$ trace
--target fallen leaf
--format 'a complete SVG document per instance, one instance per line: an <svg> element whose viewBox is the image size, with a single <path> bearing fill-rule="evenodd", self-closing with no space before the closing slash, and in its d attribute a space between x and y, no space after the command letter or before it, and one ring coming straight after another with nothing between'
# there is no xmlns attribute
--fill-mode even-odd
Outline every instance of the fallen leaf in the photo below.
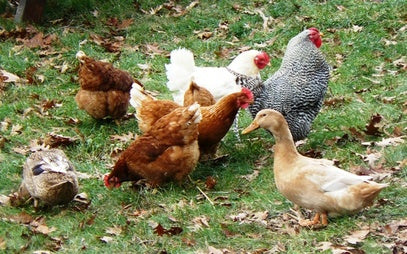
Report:
<svg viewBox="0 0 407 254"><path fill-rule="evenodd" d="M129 18L131 19L126 19L121 22L121 23L117 25L117 28L121 30L128 28L129 26L133 24L134 20L135 19Z"/></svg>
<svg viewBox="0 0 407 254"><path fill-rule="evenodd" d="M157 227L154 228L154 233L155 233L159 236L163 236L165 234L165 230L163 226L160 225L162 224L158 224Z"/></svg>
<svg viewBox="0 0 407 254"><path fill-rule="evenodd" d="M11 123L11 119L6 117L1 123L0 121L0 126L1 126L0 130L3 132L7 131L9 127L12 122Z"/></svg>
<svg viewBox="0 0 407 254"><path fill-rule="evenodd" d="M379 142L375 142L376 145L382 147L392 146L396 146L400 144L404 143L404 141L403 137L393 137L391 138L384 138L380 141Z"/></svg>
<svg viewBox="0 0 407 254"><path fill-rule="evenodd" d="M246 224L244 223L250 224L256 222L254 223L259 223L264 225L268 225L267 224L266 218L268 217L268 211L254 212L248 211L244 211L246 212L242 212L236 215L230 215L229 218L236 222L239 222L239 224Z"/></svg>
<svg viewBox="0 0 407 254"><path fill-rule="evenodd" d="M204 32L199 32L197 33L197 37L202 40L206 40L212 37L213 36L213 32L207 31L202 31Z"/></svg>
<svg viewBox="0 0 407 254"><path fill-rule="evenodd" d="M36 250L38 251L33 251L33 254L51 254L52 252L51 251L43 250Z"/></svg>
<svg viewBox="0 0 407 254"><path fill-rule="evenodd" d="M12 83L21 84L27 82L27 80L23 79L22 79L16 75L0 69L0 84L4 82L5 83Z"/></svg>
<svg viewBox="0 0 407 254"><path fill-rule="evenodd" d="M336 8L340 11L346 11L347 8L342 5L336 5Z"/></svg>
<svg viewBox="0 0 407 254"><path fill-rule="evenodd" d="M0 239L0 250L5 250L7 246L6 240L4 240L1 236Z"/></svg>
<svg viewBox="0 0 407 254"><path fill-rule="evenodd" d="M185 238L183 238L181 239L183 243L184 243L188 246L192 247L196 245L196 241L193 239Z"/></svg>
<svg viewBox="0 0 407 254"><path fill-rule="evenodd" d="M35 233L39 233L45 235L47 235L56 230L56 228L54 227L48 227L45 223L45 217L41 216L40 216L31 221L30 223L30 227L31 231Z"/></svg>
<svg viewBox="0 0 407 254"><path fill-rule="evenodd" d="M309 149L311 150L308 150L302 153L304 156L314 158L322 158L322 152L314 149Z"/></svg>
<svg viewBox="0 0 407 254"><path fill-rule="evenodd" d="M206 253L211 254L222 254L231 253L230 250L226 249L218 249L212 246L208 246L208 252Z"/></svg>
<svg viewBox="0 0 407 254"><path fill-rule="evenodd" d="M382 40L385 44L385 46L388 46L397 45L397 41L389 40L385 38L382 38Z"/></svg>
<svg viewBox="0 0 407 254"><path fill-rule="evenodd" d="M32 231L35 233L40 233L45 235L49 235L48 234L55 231L57 229L54 227L49 228L48 226L44 225L39 225L36 227L34 227Z"/></svg>
<svg viewBox="0 0 407 254"><path fill-rule="evenodd" d="M116 235L120 235L122 232L122 228L119 226L113 226L115 227L111 227L107 228L105 232L108 234L118 236Z"/></svg>
<svg viewBox="0 0 407 254"><path fill-rule="evenodd" d="M371 152L365 155L359 154L357 152L357 155L361 156L363 160L367 162L370 168L375 168L375 162L382 158L382 153L380 152Z"/></svg>
<svg viewBox="0 0 407 254"><path fill-rule="evenodd" d="M3 206L10 206L11 204L11 200L10 196L2 195L0 195L0 205Z"/></svg>
<svg viewBox="0 0 407 254"><path fill-rule="evenodd" d="M400 68L404 70L407 70L407 65L406 56L402 56L402 57L392 62L395 66Z"/></svg>
<svg viewBox="0 0 407 254"><path fill-rule="evenodd" d="M217 182L215 178L213 176L209 176L206 178L205 185L206 189L211 190L215 187Z"/></svg>
<svg viewBox="0 0 407 254"><path fill-rule="evenodd" d="M241 178L245 179L250 182L257 178L259 174L259 170L253 170L253 173L241 176Z"/></svg>
<svg viewBox="0 0 407 254"><path fill-rule="evenodd" d="M353 232L349 235L344 238L344 240L351 244L355 245L362 242L370 232L369 228L364 230L358 230Z"/></svg>
<svg viewBox="0 0 407 254"><path fill-rule="evenodd" d="M29 151L29 150L23 147L13 147L12 149L15 153L23 155L26 155Z"/></svg>
<svg viewBox="0 0 407 254"><path fill-rule="evenodd" d="M24 46L28 47L29 48L43 47L44 46L44 42L43 40L44 34L41 32L38 33L30 39L28 40L24 40Z"/></svg>
<svg viewBox="0 0 407 254"><path fill-rule="evenodd" d="M160 45L159 45L156 43L152 44L146 44L145 47L148 55L152 56L157 55L164 55L165 53L165 51L160 49Z"/></svg>
<svg viewBox="0 0 407 254"><path fill-rule="evenodd" d="M342 105L347 101L348 101L344 96L340 96L338 97L334 97L324 100L324 105L327 106L333 106L331 107Z"/></svg>
<svg viewBox="0 0 407 254"><path fill-rule="evenodd" d="M108 236L104 236L99 239L104 243L111 243L114 239L112 237Z"/></svg>
<svg viewBox="0 0 407 254"><path fill-rule="evenodd" d="M50 100L45 100L41 102L41 111L42 113L47 111L53 108L60 107L63 105L58 101L54 99Z"/></svg>
<svg viewBox="0 0 407 254"><path fill-rule="evenodd" d="M159 224L154 228L154 232L159 236L163 236L165 234L170 236L175 235L177 235L183 232L182 228L178 227L172 227L169 229L168 230L164 228L161 224Z"/></svg>
<svg viewBox="0 0 407 254"><path fill-rule="evenodd" d="M71 145L75 143L79 140L79 138L73 137L69 137L54 133L48 133L46 137L44 139L43 143L48 146L52 148L55 148L61 146L66 146Z"/></svg>
<svg viewBox="0 0 407 254"><path fill-rule="evenodd" d="M10 220L19 223L26 224L30 224L34 219L31 215L24 212L19 213L10 217Z"/></svg>
<svg viewBox="0 0 407 254"><path fill-rule="evenodd" d="M371 116L369 123L366 125L366 129L364 132L368 135L377 136L381 135L382 132L379 129L378 125L381 121L383 118L380 114L376 114L376 115Z"/></svg>
<svg viewBox="0 0 407 254"><path fill-rule="evenodd" d="M13 136L18 135L22 133L23 126L19 124L15 124L17 125L13 125L11 130L10 135Z"/></svg>
<svg viewBox="0 0 407 254"><path fill-rule="evenodd" d="M355 32L359 32L363 30L363 27L362 26L354 25L352 27L352 31Z"/></svg>

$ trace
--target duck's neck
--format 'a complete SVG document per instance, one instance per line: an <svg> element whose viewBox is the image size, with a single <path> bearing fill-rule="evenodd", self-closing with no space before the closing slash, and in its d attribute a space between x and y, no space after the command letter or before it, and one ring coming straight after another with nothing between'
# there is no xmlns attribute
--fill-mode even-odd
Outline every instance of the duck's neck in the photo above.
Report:
<svg viewBox="0 0 407 254"><path fill-rule="evenodd" d="M275 162L276 162L281 165L281 163L288 163L297 158L299 154L296 148L291 134L287 126L282 125L279 129L274 132L274 136L276 143L274 149L274 154L275 152L274 158Z"/></svg>

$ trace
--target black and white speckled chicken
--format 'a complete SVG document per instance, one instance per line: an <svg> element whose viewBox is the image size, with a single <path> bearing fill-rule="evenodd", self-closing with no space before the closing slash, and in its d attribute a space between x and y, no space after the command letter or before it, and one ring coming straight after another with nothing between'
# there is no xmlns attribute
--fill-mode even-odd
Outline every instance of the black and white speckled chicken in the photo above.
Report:
<svg viewBox="0 0 407 254"><path fill-rule="evenodd" d="M302 140L309 134L312 122L320 111L327 88L329 77L330 68L324 57L319 49L322 43L320 32L315 28L310 28L303 31L291 39L288 44L279 70L275 73L263 83L258 82L246 83L244 86L248 88L253 92L255 99L253 104L248 107L253 118L261 109L270 108L279 111L285 118L295 141Z"/></svg>

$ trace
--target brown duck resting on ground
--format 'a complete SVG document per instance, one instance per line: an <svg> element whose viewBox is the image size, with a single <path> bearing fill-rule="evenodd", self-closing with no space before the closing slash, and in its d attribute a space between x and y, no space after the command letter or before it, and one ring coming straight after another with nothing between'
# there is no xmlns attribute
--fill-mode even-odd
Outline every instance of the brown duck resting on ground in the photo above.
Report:
<svg viewBox="0 0 407 254"><path fill-rule="evenodd" d="M273 134L276 143L274 147L274 176L277 189L288 199L298 206L316 211L316 215L312 221L308 220L299 220L300 225L307 226L318 225L322 220L322 225L326 226L328 223L327 215L332 216L355 213L368 206L372 205L374 200L382 189L388 184L381 184L371 181L371 176L359 176L336 167L333 162L325 159L316 159L303 156L297 151L287 123L282 114L274 110L269 109L265 109L258 112L254 120L242 133L246 134L261 127L269 131Z"/></svg>
<svg viewBox="0 0 407 254"><path fill-rule="evenodd" d="M38 207L39 202L49 206L69 203L69 202L73 200L78 191L78 180L73 166L63 151L58 149L50 149L35 152L28 157L23 167L23 180L18 193L18 199L22 200L31 197L34 199L34 207Z"/></svg>

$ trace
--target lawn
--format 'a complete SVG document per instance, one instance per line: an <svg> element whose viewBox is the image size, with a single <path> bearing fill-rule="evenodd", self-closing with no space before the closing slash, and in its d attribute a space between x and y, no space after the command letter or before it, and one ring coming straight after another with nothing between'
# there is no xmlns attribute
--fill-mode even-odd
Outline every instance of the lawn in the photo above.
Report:
<svg viewBox="0 0 407 254"><path fill-rule="evenodd" d="M64 150L80 174L80 192L86 193L89 204L72 203L68 205L36 210L30 203L18 207L0 206L0 250L5 253L61 252L66 253L101 253L106 252L129 253L406 253L407 199L407 145L405 141L407 134L407 2L402 0L364 1L239 1L115 1L85 0L48 1L40 24L15 25L13 21L14 9L4 0L0 0L0 69L18 76L18 80L0 82L0 141L1 195L7 195L17 190L22 178L22 167L29 154L39 146L49 144ZM166 86L165 66L173 49L185 47L193 51L197 65L225 66L242 50L252 48L266 51L271 57L271 65L261 72L264 80L278 69L288 40L308 27L317 27L324 35L321 50L332 68L330 81L323 108L313 123L311 133L298 149L304 155L335 160L341 167L354 173L372 175L377 181L389 184L373 206L355 215L333 218L325 229L301 228L293 217L292 204L277 191L273 176L273 137L262 129L237 139L231 130L221 143L220 152L230 155L226 160L215 163L200 163L191 175L192 180L181 185L171 183L159 188L134 187L129 182L114 190L109 190L103 186L102 175L110 171L120 152L140 133L132 107L122 120L95 120L77 107L74 98L79 88L77 72L78 64L75 54L79 50L96 59L111 62L116 67L129 72L160 98L172 98ZM252 121L249 114L242 110L239 125L240 131ZM216 179L216 186L210 186L207 179ZM311 212L303 210L307 217Z"/></svg>

